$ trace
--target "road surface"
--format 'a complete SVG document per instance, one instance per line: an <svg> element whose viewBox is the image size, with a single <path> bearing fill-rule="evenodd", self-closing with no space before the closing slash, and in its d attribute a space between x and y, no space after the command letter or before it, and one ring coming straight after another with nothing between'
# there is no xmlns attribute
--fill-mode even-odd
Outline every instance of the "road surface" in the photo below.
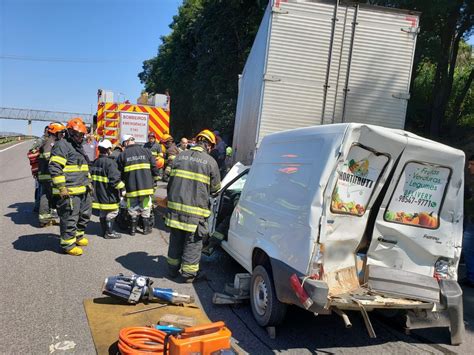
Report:
<svg viewBox="0 0 474 355"><path fill-rule="evenodd" d="M377 354L470 353L473 346L472 326L474 297L472 289L465 290L466 341L462 346L454 347L449 345L449 334L446 328L413 332L410 336L372 316L373 324L377 335L376 339L369 339L360 316L356 313L349 313L354 327L345 330L342 320L337 316L324 316L316 317L295 307L290 309L285 323L277 329L277 336L275 340L270 339L265 331L254 322L249 305L237 307L212 305L213 291L222 291L225 284L232 282L234 274L244 271L221 250L210 258L203 257L201 266L211 280L191 285L178 285L166 278L166 255L168 243L168 233L158 217L152 234L145 236L138 234L134 237L126 235L120 240L105 240L97 236L99 229L98 218L94 216L87 230L91 246L86 247L84 255L75 257L63 254L59 248L58 227L38 228L37 216L32 212L33 206L34 182L31 176L26 154L31 142L25 142L0 153L0 263L2 274L0 287L1 307L0 354L56 354L61 353L94 354L95 350L83 306L83 299L101 297L101 288L104 278L121 272L125 274L136 273L152 277L158 286L175 288L179 291L194 295L212 321L223 320L232 331L235 342L247 354L313 354L318 353Z"/></svg>

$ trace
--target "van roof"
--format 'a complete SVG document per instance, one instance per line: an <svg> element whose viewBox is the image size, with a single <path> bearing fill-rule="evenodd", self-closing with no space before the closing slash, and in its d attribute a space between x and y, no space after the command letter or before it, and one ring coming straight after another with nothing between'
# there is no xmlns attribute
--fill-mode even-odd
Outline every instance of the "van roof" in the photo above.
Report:
<svg viewBox="0 0 474 355"><path fill-rule="evenodd" d="M428 145L431 145L432 150L441 151L449 154L458 155L464 155L464 152L444 144L425 138L404 130L390 128L374 125L358 123L338 123L336 124L320 125L294 129L275 133L265 136L262 142L264 144L293 141L297 140L306 139L309 137L324 134L333 134L346 135L350 132L365 127L372 131L375 133L379 132L385 136L404 136L408 138L421 141Z"/></svg>

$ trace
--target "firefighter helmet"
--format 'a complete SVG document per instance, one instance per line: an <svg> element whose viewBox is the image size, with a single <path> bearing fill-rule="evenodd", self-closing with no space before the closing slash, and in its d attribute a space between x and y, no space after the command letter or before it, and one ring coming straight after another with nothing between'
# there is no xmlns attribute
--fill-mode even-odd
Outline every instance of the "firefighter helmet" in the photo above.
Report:
<svg viewBox="0 0 474 355"><path fill-rule="evenodd" d="M164 166L165 161L163 157L158 157L156 160L156 166L158 169L162 169Z"/></svg>
<svg viewBox="0 0 474 355"><path fill-rule="evenodd" d="M202 130L196 137L197 142L198 141L202 139L204 139L206 140L213 145L217 144L216 143L216 138L213 132L207 129L204 130Z"/></svg>
<svg viewBox="0 0 474 355"><path fill-rule="evenodd" d="M66 128L83 134L87 134L87 128L81 118L74 118L70 120L69 120L67 124Z"/></svg>
<svg viewBox="0 0 474 355"><path fill-rule="evenodd" d="M109 139L105 139L100 142L99 142L98 146L103 148L106 149L110 149L112 148L112 144Z"/></svg>
<svg viewBox="0 0 474 355"><path fill-rule="evenodd" d="M48 126L47 131L51 134L55 134L63 131L67 128L62 124L57 122L53 122Z"/></svg>
<svg viewBox="0 0 474 355"><path fill-rule="evenodd" d="M169 134L165 133L165 135L164 133L161 139L161 142L164 142L162 143L166 142L173 141L173 137Z"/></svg>

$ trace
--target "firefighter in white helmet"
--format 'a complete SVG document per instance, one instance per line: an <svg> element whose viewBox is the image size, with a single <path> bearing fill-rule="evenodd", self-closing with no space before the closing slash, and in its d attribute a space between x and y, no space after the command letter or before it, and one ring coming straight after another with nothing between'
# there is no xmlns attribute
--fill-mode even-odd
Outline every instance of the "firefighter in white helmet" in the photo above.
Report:
<svg viewBox="0 0 474 355"><path fill-rule="evenodd" d="M116 162L110 155L113 147L109 140L105 139L98 144L99 156L95 161L91 169L94 196L94 200L92 207L100 211L101 234L104 239L117 239L122 236L114 231L114 220L118 216L121 190L125 188L125 184L121 179L121 175Z"/></svg>

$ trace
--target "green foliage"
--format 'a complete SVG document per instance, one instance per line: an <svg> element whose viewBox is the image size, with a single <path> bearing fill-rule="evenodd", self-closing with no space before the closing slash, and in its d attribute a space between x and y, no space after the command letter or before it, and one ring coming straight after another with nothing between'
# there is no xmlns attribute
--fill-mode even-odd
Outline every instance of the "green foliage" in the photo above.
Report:
<svg viewBox="0 0 474 355"><path fill-rule="evenodd" d="M241 72L258 28L265 6L264 1L246 0L185 0L173 20L170 35L163 37L158 56L144 62L143 71L138 76L149 93L159 93L169 89L171 98L172 133L178 136L183 135L191 136L203 128L217 129L225 133L232 133L237 96L238 76Z"/></svg>

